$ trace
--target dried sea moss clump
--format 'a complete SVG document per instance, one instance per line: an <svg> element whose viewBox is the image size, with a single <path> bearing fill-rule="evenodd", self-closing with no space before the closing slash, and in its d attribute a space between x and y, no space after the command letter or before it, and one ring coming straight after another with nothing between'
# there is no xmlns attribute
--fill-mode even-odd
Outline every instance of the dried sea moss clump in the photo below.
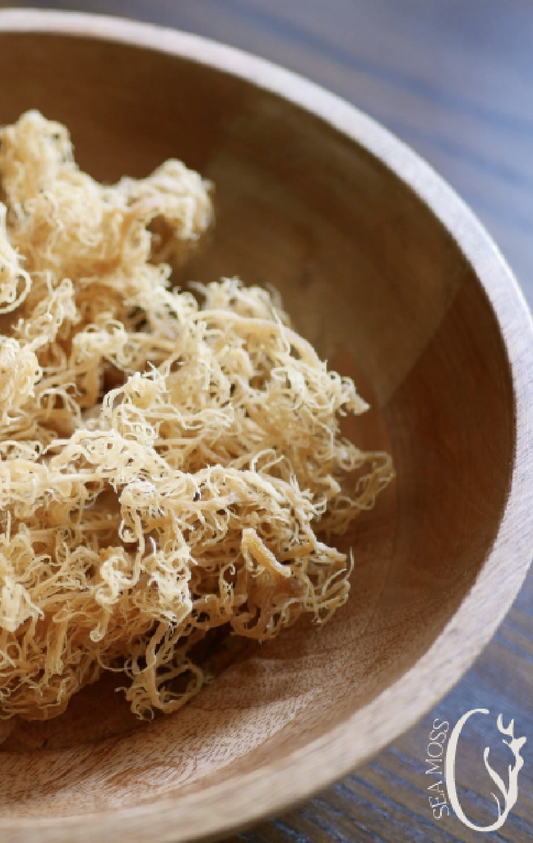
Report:
<svg viewBox="0 0 533 843"><path fill-rule="evenodd" d="M327 370L311 346L291 329L278 301L261 288L246 288L235 278L195 288L195 294L170 290L168 260L182 260L213 219L209 184L178 161L168 161L145 180L122 179L116 186L102 186L77 168L66 128L30 111L0 133L0 174L5 205L0 203L0 309L11 326L0 339L0 718L48 719L64 710L71 695L108 669L124 671L132 710L142 717L179 708L200 688L205 677L189 651L210 629L226 624L237 634L265 641L307 612L323 622L348 599L350 567L345 556L316 537L342 532L360 509L369 507L393 473L388 455L363 453L339 436L338 416L366 410L351 381ZM364 468L356 489L346 478L355 468Z"/></svg>

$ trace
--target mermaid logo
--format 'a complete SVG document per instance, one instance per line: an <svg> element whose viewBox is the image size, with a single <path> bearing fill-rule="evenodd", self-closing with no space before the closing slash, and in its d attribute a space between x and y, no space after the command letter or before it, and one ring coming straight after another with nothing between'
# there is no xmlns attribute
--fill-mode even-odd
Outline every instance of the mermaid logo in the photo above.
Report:
<svg viewBox="0 0 533 843"><path fill-rule="evenodd" d="M502 738L502 742L509 747L514 756L514 766L508 765L508 788L499 775L489 764L489 747L485 748L483 757L486 769L498 789L503 800L503 810L497 794L492 793L497 805L498 813L498 818L492 825L485 827L476 826L468 819L463 811L458 798L455 780L455 761L458 741L463 727L468 719L476 713L489 715L489 709L474 709L463 715L457 723L451 733L446 753L445 766L445 776L449 800L459 819L469 828L479 832L492 832L502 827L518 798L518 774L525 763L519 752L526 742L526 737L514 738L514 720L511 721L508 727L504 727L501 713L497 719L497 727L502 735L507 736L509 740Z"/></svg>

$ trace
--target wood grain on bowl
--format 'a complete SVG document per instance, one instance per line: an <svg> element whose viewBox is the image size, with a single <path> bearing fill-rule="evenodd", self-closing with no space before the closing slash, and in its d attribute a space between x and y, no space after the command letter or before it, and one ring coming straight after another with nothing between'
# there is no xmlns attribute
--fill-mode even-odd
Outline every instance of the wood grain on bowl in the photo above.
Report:
<svg viewBox="0 0 533 843"><path fill-rule="evenodd" d="M104 684L77 700L79 716L31 728L18 724L0 749L0 838L1 842L192 840L222 834L302 799L377 752L427 711L464 672L491 635L516 594L526 570L533 537L533 524L524 495L531 470L531 413L532 331L529 317L509 271L487 235L453 192L414 154L359 112L309 83L241 53L178 33L84 15L0 13L1 124L32 106L70 126L80 164L101 179L144 174L168 156L180 157L217 182L219 223L210 247L188 267L187 274L201 280L238 273L249 283L275 283L297 325L320 352L363 383L373 401L373 423L360 425L361 444L392 449L399 478L348 538L356 557L351 600L323 631L301 623L276 640L236 659L180 713L124 730L121 717L110 716L102 732L100 707L114 692Z"/></svg>

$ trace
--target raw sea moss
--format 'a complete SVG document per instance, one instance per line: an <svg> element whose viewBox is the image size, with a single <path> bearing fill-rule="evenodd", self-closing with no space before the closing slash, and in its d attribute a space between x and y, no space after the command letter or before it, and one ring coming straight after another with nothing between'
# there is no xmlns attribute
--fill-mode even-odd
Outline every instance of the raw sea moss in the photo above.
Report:
<svg viewBox="0 0 533 843"><path fill-rule="evenodd" d="M305 613L322 623L347 601L351 561L327 542L343 532L359 510L369 507L394 474L388 454L363 452L339 435L339 417L367 409L351 380L327 369L310 344L294 332L277 296L234 279L194 287L194 293L170 289L170 261L183 261L212 222L211 185L178 161L168 161L144 180L123 179L113 186L102 186L76 167L67 128L30 111L0 133L0 174L5 205L0 203L0 307L6 327L0 343L0 718L48 719L63 712L73 694L108 670L124 672L125 695L139 718L178 709L200 689L206 677L205 659L194 659L200 642L218 628L261 641L274 637Z"/></svg>

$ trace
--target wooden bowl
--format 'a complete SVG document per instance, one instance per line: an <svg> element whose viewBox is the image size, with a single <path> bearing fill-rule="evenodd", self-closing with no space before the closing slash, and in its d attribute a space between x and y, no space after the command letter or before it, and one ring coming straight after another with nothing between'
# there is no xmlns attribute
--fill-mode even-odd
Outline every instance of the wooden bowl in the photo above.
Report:
<svg viewBox="0 0 533 843"><path fill-rule="evenodd" d="M224 834L304 798L370 757L419 719L458 680L495 631L521 585L532 549L532 326L522 296L497 249L467 207L415 154L360 112L301 78L243 53L185 34L113 19L52 12L0 11L0 123L14 120L25 109L36 108L71 127L80 164L102 180L147 173L167 157L178 156L217 182L218 226L212 244L186 271L203 281L237 273L247 281L278 285L298 327L333 365L354 376L374 408L352 432L364 445L392 449L398 477L352 535L356 561L350 603L321 631L301 622L278 640L221 661L219 677L182 711L145 725L134 720L108 680L80 693L64 716L45 724L18 724L0 747L0 839L2 843L188 841Z"/></svg>

